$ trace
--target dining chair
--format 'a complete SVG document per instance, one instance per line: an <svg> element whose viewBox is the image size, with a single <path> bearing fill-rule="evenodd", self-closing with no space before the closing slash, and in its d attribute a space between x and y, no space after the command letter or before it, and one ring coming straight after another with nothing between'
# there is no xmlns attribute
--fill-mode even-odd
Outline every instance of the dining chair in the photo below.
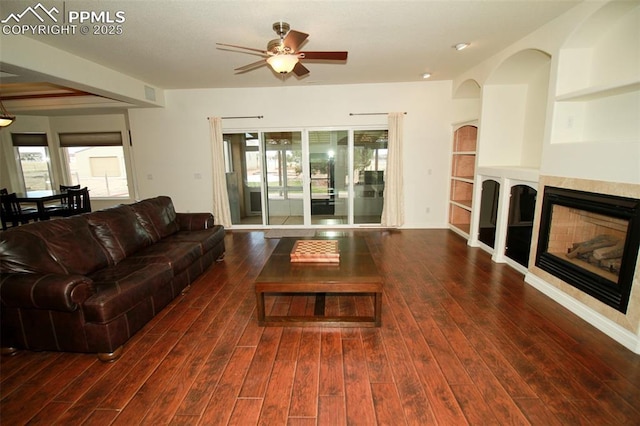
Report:
<svg viewBox="0 0 640 426"><path fill-rule="evenodd" d="M66 191L70 189L81 189L81 185L79 184L75 185L60 185L59 187L60 191Z"/></svg>
<svg viewBox="0 0 640 426"><path fill-rule="evenodd" d="M8 191L7 188L0 188L0 195L8 195Z"/></svg>
<svg viewBox="0 0 640 426"><path fill-rule="evenodd" d="M75 212L73 213L75 214L91 212L91 205L90 200L89 191L87 187L76 189L68 189L67 191L68 195L69 209Z"/></svg>
<svg viewBox="0 0 640 426"><path fill-rule="evenodd" d="M59 202L51 204L49 203L45 205L45 212L48 216L57 215L56 213L62 210L66 210L68 207L68 196L64 195L66 196L61 197ZM82 185L79 184L75 185L59 185L59 190L65 194L70 189L80 189Z"/></svg>
<svg viewBox="0 0 640 426"><path fill-rule="evenodd" d="M31 220L37 221L39 216L36 208L22 208L17 200L17 196L15 192L10 194L0 194L0 219L2 230L8 229L8 224L13 227L28 223Z"/></svg>
<svg viewBox="0 0 640 426"><path fill-rule="evenodd" d="M50 216L60 216L67 217L87 212L91 212L91 205L88 187L84 187L79 189L72 189L74 188L67 189L66 207L58 209L53 209L48 212Z"/></svg>

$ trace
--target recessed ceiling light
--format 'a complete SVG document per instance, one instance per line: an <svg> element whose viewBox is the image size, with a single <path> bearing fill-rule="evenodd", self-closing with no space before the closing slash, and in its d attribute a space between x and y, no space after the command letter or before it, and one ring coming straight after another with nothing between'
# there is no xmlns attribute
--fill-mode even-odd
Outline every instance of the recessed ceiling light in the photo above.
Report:
<svg viewBox="0 0 640 426"><path fill-rule="evenodd" d="M469 43L464 42L462 43L458 43L452 47L458 51L462 50L466 48L471 44Z"/></svg>
<svg viewBox="0 0 640 426"><path fill-rule="evenodd" d="M431 73L426 72L426 74L425 72L422 76L423 79L427 79L431 77Z"/></svg>

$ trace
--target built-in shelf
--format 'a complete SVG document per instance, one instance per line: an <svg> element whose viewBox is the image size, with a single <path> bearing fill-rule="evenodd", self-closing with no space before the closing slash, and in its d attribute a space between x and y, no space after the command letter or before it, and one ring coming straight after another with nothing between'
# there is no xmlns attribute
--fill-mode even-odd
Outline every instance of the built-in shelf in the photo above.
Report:
<svg viewBox="0 0 640 426"><path fill-rule="evenodd" d="M637 23L640 18L640 8L636 2L610 2L601 8L570 37L559 51L558 68L558 80L551 136L551 144L565 143L601 145L604 153L608 144L623 143L640 143L640 136L637 123L640 112L640 77L638 65L640 58L640 42L637 36Z"/></svg>
<svg viewBox="0 0 640 426"><path fill-rule="evenodd" d="M473 200L469 199L467 200L461 200L451 201L452 204L464 209L467 210L471 211L472 201Z"/></svg>
<svg viewBox="0 0 640 426"><path fill-rule="evenodd" d="M456 181L465 182L473 184L474 182L474 176L453 176L451 177L452 181Z"/></svg>
<svg viewBox="0 0 640 426"><path fill-rule="evenodd" d="M630 82L621 82L617 84L613 84L590 87L572 92L559 95L556 97L556 101L561 102L578 102L591 101L608 97L620 95L633 92L640 91L640 81L632 81Z"/></svg>
<svg viewBox="0 0 640 426"><path fill-rule="evenodd" d="M472 206L473 190L476 162L477 130L477 126L466 124L458 127L454 132L453 141L452 164L450 184L451 188L449 214L449 223L452 229L468 238L470 230Z"/></svg>

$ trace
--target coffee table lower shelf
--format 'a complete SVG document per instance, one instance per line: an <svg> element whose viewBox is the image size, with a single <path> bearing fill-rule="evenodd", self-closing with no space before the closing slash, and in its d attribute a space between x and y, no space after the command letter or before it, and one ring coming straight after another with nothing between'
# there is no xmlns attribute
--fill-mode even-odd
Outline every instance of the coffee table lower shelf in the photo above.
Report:
<svg viewBox="0 0 640 426"><path fill-rule="evenodd" d="M265 294L277 294L292 293L289 288L288 291L275 291L267 285L267 289L257 283L256 288L257 310L257 318L259 326L274 326L317 327L321 326L326 327L381 327L382 286L380 285L379 291L355 292L357 296L374 296L374 316L324 316L324 306L325 294L339 294L340 292L335 293L331 292L316 292L316 302L313 316L267 316L265 313ZM308 293L308 288L298 294ZM352 290L348 293L354 293Z"/></svg>

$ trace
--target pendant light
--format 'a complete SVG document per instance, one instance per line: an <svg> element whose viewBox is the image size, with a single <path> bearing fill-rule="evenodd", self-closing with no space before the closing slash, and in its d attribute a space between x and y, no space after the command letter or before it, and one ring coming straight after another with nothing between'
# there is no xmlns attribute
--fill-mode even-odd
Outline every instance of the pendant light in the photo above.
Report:
<svg viewBox="0 0 640 426"><path fill-rule="evenodd" d="M0 127L6 127L12 124L16 119L16 117L8 112L2 103L1 99L0 102Z"/></svg>

